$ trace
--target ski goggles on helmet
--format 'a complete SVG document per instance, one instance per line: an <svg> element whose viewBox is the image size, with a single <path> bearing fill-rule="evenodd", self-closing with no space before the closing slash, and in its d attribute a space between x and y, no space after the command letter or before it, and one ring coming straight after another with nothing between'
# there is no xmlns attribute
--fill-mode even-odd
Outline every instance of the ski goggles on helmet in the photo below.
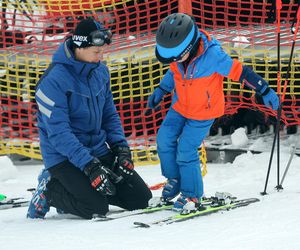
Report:
<svg viewBox="0 0 300 250"><path fill-rule="evenodd" d="M167 46L162 46L157 43L156 46L155 53L157 58L161 63L165 64L169 64L173 62L177 62L182 60L184 56L190 52L198 41L200 37L200 32L199 34L198 28L195 23L193 30L192 28L190 33L182 43L172 48L166 47ZM174 55L178 50L182 52L178 55Z"/></svg>
<svg viewBox="0 0 300 250"><path fill-rule="evenodd" d="M90 46L102 46L105 44L110 44L112 41L112 34L110 30L108 29L99 29L101 30L96 30L90 33L89 37L88 38L88 42Z"/></svg>
<svg viewBox="0 0 300 250"><path fill-rule="evenodd" d="M161 63L165 64L169 64L173 62L177 62L182 60L184 56L192 50L193 46L193 44L190 44L182 53L177 56L174 56L167 58L161 56L158 51L156 47L155 52L157 58Z"/></svg>

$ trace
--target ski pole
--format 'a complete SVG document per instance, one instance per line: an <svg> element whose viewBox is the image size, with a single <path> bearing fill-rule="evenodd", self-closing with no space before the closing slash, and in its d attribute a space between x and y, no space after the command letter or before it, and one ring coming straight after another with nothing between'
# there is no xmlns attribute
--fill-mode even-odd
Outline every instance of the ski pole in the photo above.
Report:
<svg viewBox="0 0 300 250"><path fill-rule="evenodd" d="M280 58L281 60L280 51L280 32L281 34L280 27L280 18L281 18L280 14L282 6L281 0L276 0L277 18L277 45L277 86L279 97L279 106L280 110L278 111L277 124L277 172L277 185L276 187L278 191L280 189L279 185L280 171L280 124L282 109L282 102L280 101L281 91L281 65Z"/></svg>
<svg viewBox="0 0 300 250"><path fill-rule="evenodd" d="M300 9L299 7L300 5L298 5L297 16L297 21L296 25L295 30L294 32L293 27L291 30L294 35L292 41L292 43L290 55L288 66L283 89L282 98L281 102L285 101L284 100L287 86L289 80L288 79L290 74L292 58L293 58L294 51L296 40L297 35L299 27L300 17Z"/></svg>
<svg viewBox="0 0 300 250"><path fill-rule="evenodd" d="M282 178L280 184L281 187L282 185L284 180L291 164L293 158L295 154L298 143L296 144L295 144L292 151L289 159L285 170Z"/></svg>
<svg viewBox="0 0 300 250"><path fill-rule="evenodd" d="M298 5L297 16L297 20L295 30L294 32L293 28L294 22L290 31L294 34L292 44L291 50L288 67L284 85L282 98L282 102L284 101L286 90L288 82L289 74L290 76L291 63L294 51L295 43L296 43L296 39L299 27L300 17L300 10L299 5L300 7L300 1ZM279 186L280 186L281 189L283 189L282 184L284 180L291 163L291 162L296 150L296 144L292 152L286 168L283 176Z"/></svg>
<svg viewBox="0 0 300 250"><path fill-rule="evenodd" d="M280 103L278 111L278 116L276 130L272 147L271 155L268 170L264 191L260 193L263 195L267 194L266 192L269 175L270 171L273 154L275 143L277 136L279 137L279 129L281 116L282 108L285 96L287 86L291 68L291 64L294 52L295 42L296 44L296 39L299 27L300 17L300 4L299 2L296 17L297 20L295 30L294 32L293 28L291 29L293 34L294 34L292 41L291 51L290 54L288 66L286 74L285 81L282 94L280 99ZM279 184L276 186L277 190L282 189L284 188Z"/></svg>
<svg viewBox="0 0 300 250"><path fill-rule="evenodd" d="M279 96L279 107L277 113L277 119L275 133L273 141L272 146L269 162L267 174L265 184L264 191L260 193L263 195L267 195L266 191L270 173L273 157L276 141L278 146L277 149L277 174L278 186L279 184L279 168L280 170L279 163L279 149L280 141L279 137L280 129L281 107L280 97L281 93L281 89L280 72L281 71L280 66L280 15L280 11L282 7L282 5L281 0L276 0L277 21L277 88ZM273 8L275 3L276 2L273 2ZM275 11L275 7L273 10Z"/></svg>

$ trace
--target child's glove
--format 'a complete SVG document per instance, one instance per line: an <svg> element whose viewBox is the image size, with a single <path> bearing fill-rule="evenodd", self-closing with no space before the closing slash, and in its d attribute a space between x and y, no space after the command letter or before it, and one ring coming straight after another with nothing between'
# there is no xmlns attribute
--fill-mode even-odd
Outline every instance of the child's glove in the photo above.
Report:
<svg viewBox="0 0 300 250"><path fill-rule="evenodd" d="M273 110L277 110L279 107L279 99L275 91L272 89L268 87L261 95L263 99L264 105L273 109Z"/></svg>
<svg viewBox="0 0 300 250"><path fill-rule="evenodd" d="M258 94L262 96L265 106L272 108L273 110L277 110L279 106L279 99L274 90L269 87L267 82L261 76L256 73L248 66L243 65L245 66L242 67L242 72L239 80L241 83L245 83L248 87L255 90Z"/></svg>
<svg viewBox="0 0 300 250"><path fill-rule="evenodd" d="M164 96L164 95L168 93L167 91L163 89L159 86L160 87L157 87L154 91L150 97L149 95L147 106L152 109L154 109L162 100Z"/></svg>

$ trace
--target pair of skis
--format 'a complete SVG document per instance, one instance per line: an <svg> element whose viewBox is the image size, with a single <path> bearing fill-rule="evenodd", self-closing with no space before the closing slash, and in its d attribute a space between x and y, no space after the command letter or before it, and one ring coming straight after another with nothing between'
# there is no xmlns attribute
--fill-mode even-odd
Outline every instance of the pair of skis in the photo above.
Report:
<svg viewBox="0 0 300 250"><path fill-rule="evenodd" d="M207 215L221 211L229 210L234 209L239 207L248 206L248 205L259 201L259 199L255 198L251 198L238 200L236 197L230 197L230 202L226 204L220 201L215 197L211 197L203 200L200 208L187 214L182 214L174 212L174 214L161 219L148 222L147 223L138 221L134 222L135 227L139 227L148 228L154 225L164 225L181 222L192 219L198 217ZM166 210L172 211L173 205L171 202L169 204L165 204L157 207L151 207L143 209L133 211L129 212L128 211L120 212L116 214L112 214L111 216L99 216L95 215L93 221L107 221L119 219L136 215L147 214L153 213Z"/></svg>
<svg viewBox="0 0 300 250"><path fill-rule="evenodd" d="M186 214L173 212L174 214L161 219L152 221L145 223L146 222L135 221L134 224L137 228L138 227L148 228L154 225L164 225L181 222L192 219L198 217L207 215L221 211L224 211L246 206L259 201L259 199L255 198L241 199L239 200L235 197L229 197L231 202L225 203L214 196L209 198L204 198L201 203L201 206L196 210L190 212ZM148 207L148 208L131 211L127 211L123 210L113 213L109 216L101 216L95 215L92 221L107 221L125 218L137 215L148 214L167 210L172 212L173 205L172 201L155 207ZM30 200L21 197L15 198L8 198L4 195L0 195L0 210L5 209L29 206Z"/></svg>
<svg viewBox="0 0 300 250"><path fill-rule="evenodd" d="M28 206L30 202L31 201L22 197L14 198L7 198L6 196L2 195L0 195L1 200L0 201L0 210L13 208L22 207Z"/></svg>
<svg viewBox="0 0 300 250"><path fill-rule="evenodd" d="M10 198L3 194L0 194L0 210L8 209L12 208L23 207L29 206L30 200L30 199L22 197L18 197ZM35 189L34 188L30 188L26 190L32 193L34 193Z"/></svg>
<svg viewBox="0 0 300 250"><path fill-rule="evenodd" d="M240 207L247 206L252 203L257 202L260 200L256 198L250 198L248 199L236 200L232 200L230 203L226 204L213 204L201 206L200 210L192 211L187 214L175 214L162 219L152 221L147 223L141 222L134 222L134 225L137 227L149 228L153 225L164 225L181 222L189 220L198 217L207 215L221 211L234 209Z"/></svg>
<svg viewBox="0 0 300 250"><path fill-rule="evenodd" d="M109 213L109 214L110 215L106 216L95 214L93 216L93 221L108 221L122 218L129 217L137 215L148 214L166 210L170 210L171 211L173 207L173 202L171 201L164 201L166 202L156 205L158 206L149 207L144 209L140 209L134 210L133 211L121 210ZM213 197L209 198L203 198L202 203L202 204L207 205L208 205L213 201ZM233 200L236 197L232 197Z"/></svg>

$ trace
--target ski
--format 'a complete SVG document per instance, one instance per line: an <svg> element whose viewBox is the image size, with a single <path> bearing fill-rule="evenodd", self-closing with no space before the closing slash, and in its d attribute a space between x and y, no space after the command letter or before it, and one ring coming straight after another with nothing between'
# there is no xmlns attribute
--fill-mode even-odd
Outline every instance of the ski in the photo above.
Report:
<svg viewBox="0 0 300 250"><path fill-rule="evenodd" d="M10 198L3 194L0 194L0 210L8 209L12 208L23 207L29 206L30 200L30 199L22 197L20 197ZM32 193L32 195L35 191L35 188L30 188L26 190Z"/></svg>
<svg viewBox="0 0 300 250"><path fill-rule="evenodd" d="M0 202L0 210L8 209L12 208L23 207L28 206L30 202L30 200L28 200L22 197L17 197L19 198L12 198L8 199L6 198L1 201Z"/></svg>
<svg viewBox="0 0 300 250"><path fill-rule="evenodd" d="M150 207L143 209L139 209L131 211L123 210L120 211L116 213L111 214L107 216L98 215L98 214L93 215L92 221L108 221L113 220L120 219L137 215L147 214L154 213L160 211L166 210L170 210L173 208L173 204L174 203L170 202L169 203L155 207Z"/></svg>
<svg viewBox="0 0 300 250"><path fill-rule="evenodd" d="M6 195L1 194L0 195L0 202L6 199L8 198L5 196Z"/></svg>
<svg viewBox="0 0 300 250"><path fill-rule="evenodd" d="M177 214L161 219L153 221L148 223L138 222L134 222L134 225L137 227L149 228L153 225L163 225L175 223L184 221L198 217L207 215L218 212L224 210L229 210L234 209L240 207L247 206L252 203L254 203L260 201L258 198L247 198L249 199L234 200L230 200L232 201L228 204L221 204L215 203L214 205L213 201L210 205L205 205L201 206L200 210L195 211L188 214Z"/></svg>
<svg viewBox="0 0 300 250"><path fill-rule="evenodd" d="M167 210L172 211L173 206L173 202L172 201L168 201L163 204L160 204L154 207L149 207L144 209L140 209L132 211L124 210L116 211L106 216L95 214L93 216L92 221L107 221L124 218L134 216L136 215L149 214L161 211ZM208 197L210 198L203 197L201 203L204 205L209 205L213 202L215 201L215 197ZM236 199L236 197L229 197L232 201ZM159 197L156 198L160 199Z"/></svg>

